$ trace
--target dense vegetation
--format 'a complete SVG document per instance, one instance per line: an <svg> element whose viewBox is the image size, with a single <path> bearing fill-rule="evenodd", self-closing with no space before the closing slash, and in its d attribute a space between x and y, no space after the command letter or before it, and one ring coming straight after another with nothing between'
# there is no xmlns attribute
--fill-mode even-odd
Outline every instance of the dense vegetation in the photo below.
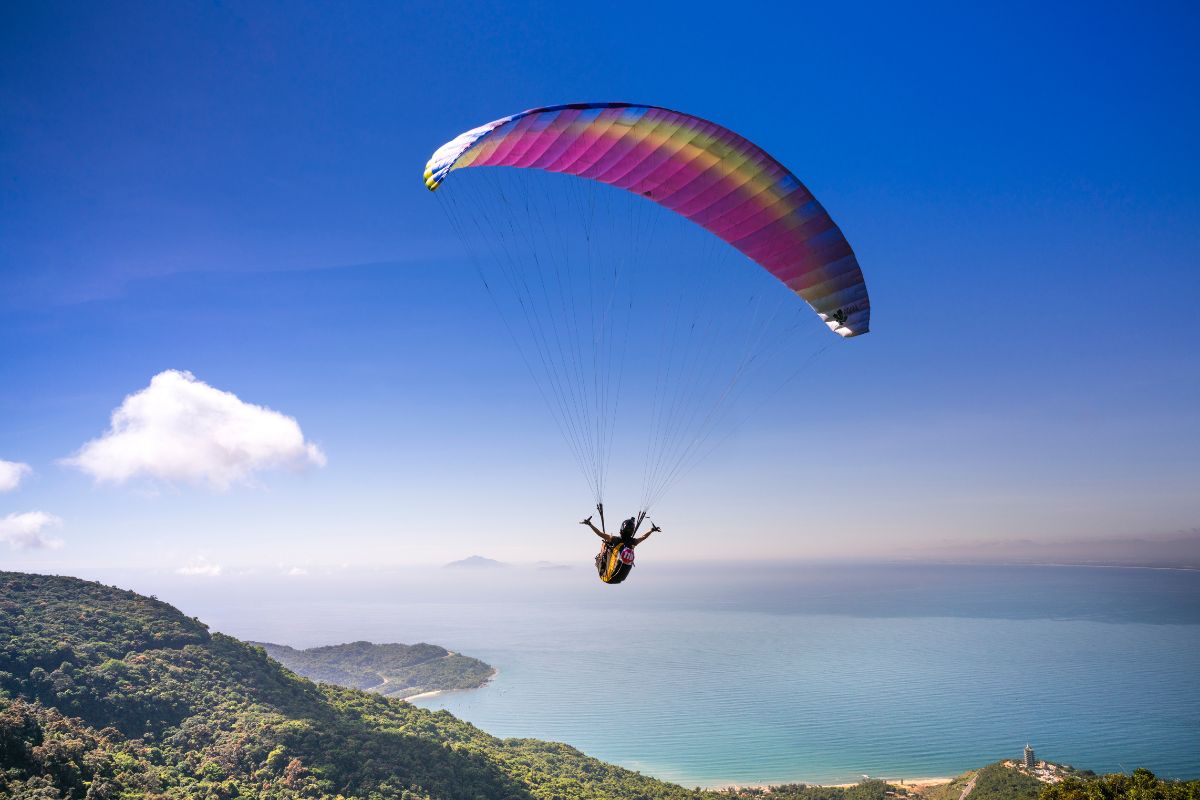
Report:
<svg viewBox="0 0 1200 800"><path fill-rule="evenodd" d="M376 644L360 641L351 643L300 650L278 644L254 643L264 648L270 656L298 674L319 682L372 691L389 696L406 697L433 690L451 690L477 688L485 684L494 672L493 668L480 660L454 653L435 645Z"/></svg>
<svg viewBox="0 0 1200 800"><path fill-rule="evenodd" d="M972 787L967 797L971 800L1200 800L1200 781L1166 781L1156 778L1149 770L1139 769L1129 776L1121 774L1098 776L1088 771L1079 771L1059 765L1055 767L1057 774L1066 776L1060 783L1044 783L1015 765L1000 762L959 776L950 783L936 787L924 793L921 800L959 800L967 786Z"/></svg>
<svg viewBox="0 0 1200 800"><path fill-rule="evenodd" d="M1048 785L1042 789L1039 800L1200 800L1200 780L1186 781L1165 781L1158 778L1149 770L1137 769L1131 775L1113 774L1096 777L1072 776L1057 784Z"/></svg>
<svg viewBox="0 0 1200 800"><path fill-rule="evenodd" d="M761 788L731 789L713 794L713 800L720 798L735 798L739 800L753 800L758 797L767 800L885 800L905 791L888 784L881 780L865 780L859 784L845 787L835 786L817 786L802 784L790 784Z"/></svg>
<svg viewBox="0 0 1200 800"><path fill-rule="evenodd" d="M959 776L948 784L932 788L924 794L924 800L958 800L970 785L969 800L1036 800L1044 784L1036 778L1018 769L1008 767L1002 762L989 765L978 770L973 770Z"/></svg>
<svg viewBox="0 0 1200 800"><path fill-rule="evenodd" d="M975 785L969 796L971 800L1036 800L1044 785L1036 778L1021 770L1008 768L1001 764L991 764L979 770L975 779Z"/></svg>
<svg viewBox="0 0 1200 800"><path fill-rule="evenodd" d="M922 800L960 800L966 788L977 775L978 770L970 770L954 778L948 783L930 787L921 794Z"/></svg>

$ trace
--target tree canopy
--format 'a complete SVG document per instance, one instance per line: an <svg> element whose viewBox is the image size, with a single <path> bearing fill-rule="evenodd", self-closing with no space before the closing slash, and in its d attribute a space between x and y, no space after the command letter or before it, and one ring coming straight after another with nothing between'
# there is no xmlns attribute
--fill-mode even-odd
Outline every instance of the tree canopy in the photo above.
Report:
<svg viewBox="0 0 1200 800"><path fill-rule="evenodd" d="M412 645L393 643L379 644L363 641L350 643L302 649L268 643L253 643L263 647L270 656L298 674L319 682L373 691L381 694L403 698L434 690L455 690L476 688L485 684L496 670L478 659L449 651L440 646L424 643Z"/></svg>

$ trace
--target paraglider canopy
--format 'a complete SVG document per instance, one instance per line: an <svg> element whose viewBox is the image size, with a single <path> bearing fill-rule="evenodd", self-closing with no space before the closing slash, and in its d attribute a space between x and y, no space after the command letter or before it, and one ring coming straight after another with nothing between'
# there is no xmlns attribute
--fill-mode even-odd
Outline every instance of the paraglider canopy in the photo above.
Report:
<svg viewBox="0 0 1200 800"><path fill-rule="evenodd" d="M584 103L532 109L469 130L440 147L425 166L425 184L435 191L452 170L476 166L506 166L564 173L609 184L647 198L674 211L720 237L781 280L808 303L831 330L848 339L869 331L870 304L861 270L848 241L826 211L794 174L752 142L715 123L660 107L622 103Z"/></svg>

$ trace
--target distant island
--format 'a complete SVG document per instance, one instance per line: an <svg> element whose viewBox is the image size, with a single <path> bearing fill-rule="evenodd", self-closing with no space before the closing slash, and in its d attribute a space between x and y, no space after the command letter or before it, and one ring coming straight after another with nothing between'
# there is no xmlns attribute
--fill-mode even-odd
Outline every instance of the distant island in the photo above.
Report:
<svg viewBox="0 0 1200 800"><path fill-rule="evenodd" d="M45 800L195 799L322 800L714 800L718 798L785 800L1190 800L1200 797L1200 781L1164 781L1145 770L1102 777L1048 763L1000 762L949 780L909 781L866 780L853 785L824 787L801 784L709 790L683 787L591 758L567 745L530 739L499 739L442 711L434 712L376 693L308 680L283 667L262 648L216 632L156 598L75 578L0 572L0 797ZM449 652L430 645L374 645L362 642L314 651L341 651L336 664L376 665L384 653L402 654L410 666L448 661ZM439 651L446 654L425 662L412 660Z"/></svg>
<svg viewBox="0 0 1200 800"><path fill-rule="evenodd" d="M473 555L466 558L445 564L443 568L501 568L509 566L503 562L477 555Z"/></svg>
<svg viewBox="0 0 1200 800"><path fill-rule="evenodd" d="M268 655L296 673L318 682L374 692L403 699L434 692L479 688L495 674L494 668L480 660L453 652L439 646L423 643L411 645L391 643L385 645L359 641L345 644L299 649L272 643L250 642L265 649Z"/></svg>

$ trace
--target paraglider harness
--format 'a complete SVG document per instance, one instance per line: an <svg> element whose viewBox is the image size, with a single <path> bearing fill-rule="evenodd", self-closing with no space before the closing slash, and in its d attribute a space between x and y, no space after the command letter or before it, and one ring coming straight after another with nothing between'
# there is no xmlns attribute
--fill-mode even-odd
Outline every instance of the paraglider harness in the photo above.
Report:
<svg viewBox="0 0 1200 800"><path fill-rule="evenodd" d="M616 540L605 544L603 550L596 558L596 564L599 576L602 581L609 584L617 584L622 582L630 573L634 565L634 546L618 538Z"/></svg>
<svg viewBox="0 0 1200 800"><path fill-rule="evenodd" d="M595 562L600 580L608 584L618 584L626 579L634 566L635 556L635 550L632 538L640 527L646 512L642 512L638 515L636 524L629 540L619 537L614 537L605 543L602 550L596 557ZM601 524L604 525L603 514L601 509Z"/></svg>

